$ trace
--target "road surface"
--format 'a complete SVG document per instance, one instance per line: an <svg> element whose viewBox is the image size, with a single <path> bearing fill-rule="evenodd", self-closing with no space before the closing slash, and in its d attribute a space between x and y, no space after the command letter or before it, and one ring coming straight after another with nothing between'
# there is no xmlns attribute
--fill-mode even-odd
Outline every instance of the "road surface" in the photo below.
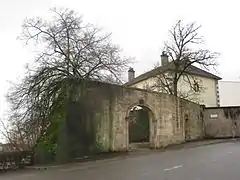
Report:
<svg viewBox="0 0 240 180"><path fill-rule="evenodd" d="M67 180L148 180L146 179L153 180L236 180L240 179L240 142L236 141L237 142L232 142L212 145L193 148L162 152L150 152L149 154L136 157L126 157L119 160L111 160L84 165L78 164L62 168L56 168L46 171L27 171L12 173L0 174L0 179L3 180Z"/></svg>

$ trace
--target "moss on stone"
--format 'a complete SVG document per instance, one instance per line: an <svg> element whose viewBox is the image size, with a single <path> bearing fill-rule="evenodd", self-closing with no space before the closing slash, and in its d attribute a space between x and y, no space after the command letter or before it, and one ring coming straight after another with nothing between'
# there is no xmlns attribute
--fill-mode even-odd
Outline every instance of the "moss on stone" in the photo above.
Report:
<svg viewBox="0 0 240 180"><path fill-rule="evenodd" d="M240 115L240 108L223 108L224 114L226 118L231 118L232 120L236 120Z"/></svg>

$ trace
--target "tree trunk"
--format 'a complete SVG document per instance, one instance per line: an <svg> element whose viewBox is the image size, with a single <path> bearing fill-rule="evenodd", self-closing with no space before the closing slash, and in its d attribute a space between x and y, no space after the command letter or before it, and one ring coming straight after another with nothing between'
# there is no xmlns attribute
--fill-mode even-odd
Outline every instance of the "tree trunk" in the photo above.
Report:
<svg viewBox="0 0 240 180"><path fill-rule="evenodd" d="M174 80L173 85L173 93L176 98L178 96L177 87L177 81Z"/></svg>

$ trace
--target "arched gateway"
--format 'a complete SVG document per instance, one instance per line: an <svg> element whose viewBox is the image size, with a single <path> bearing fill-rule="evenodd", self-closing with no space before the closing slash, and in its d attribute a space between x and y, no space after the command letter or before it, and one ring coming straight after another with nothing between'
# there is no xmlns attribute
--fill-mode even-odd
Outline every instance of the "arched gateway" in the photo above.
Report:
<svg viewBox="0 0 240 180"><path fill-rule="evenodd" d="M154 121L155 117L154 114L148 105L141 104L137 104L130 107L128 111L126 119L128 120L128 142L130 146L130 148L149 147L153 140L154 134Z"/></svg>

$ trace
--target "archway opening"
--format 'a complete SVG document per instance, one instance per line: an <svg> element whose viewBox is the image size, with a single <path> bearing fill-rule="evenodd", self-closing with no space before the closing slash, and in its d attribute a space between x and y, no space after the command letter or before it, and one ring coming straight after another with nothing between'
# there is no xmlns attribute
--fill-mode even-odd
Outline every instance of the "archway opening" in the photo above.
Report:
<svg viewBox="0 0 240 180"><path fill-rule="evenodd" d="M131 108L128 115L129 123L128 129L129 133L129 144L145 144L149 145L150 139L150 122L152 121L153 115L152 111L147 107L142 105L136 105Z"/></svg>

